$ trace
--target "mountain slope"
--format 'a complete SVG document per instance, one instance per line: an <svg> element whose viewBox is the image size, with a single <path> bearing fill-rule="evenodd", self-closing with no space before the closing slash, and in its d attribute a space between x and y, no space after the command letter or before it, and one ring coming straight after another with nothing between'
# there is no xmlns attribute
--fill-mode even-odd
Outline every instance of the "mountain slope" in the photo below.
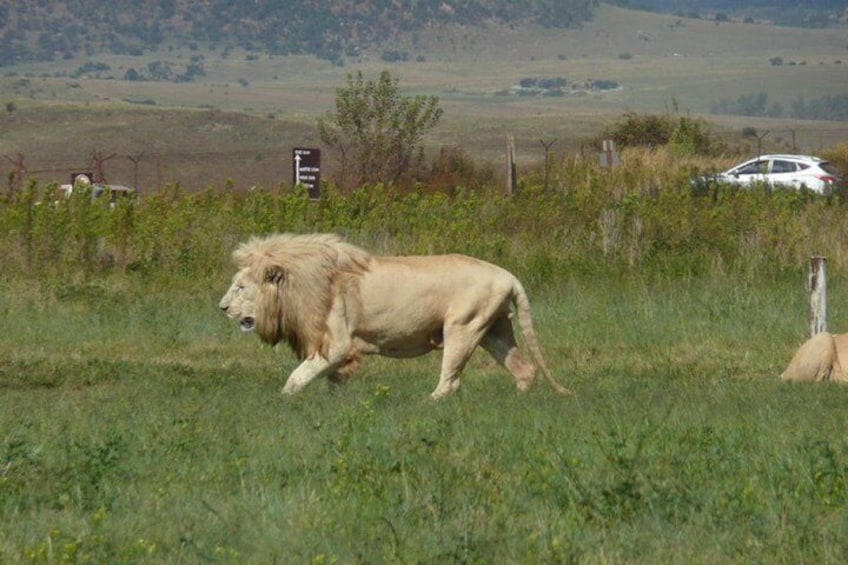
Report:
<svg viewBox="0 0 848 565"><path fill-rule="evenodd" d="M278 54L312 54L327 59L336 60L405 33L415 32L440 23L479 26L489 21L510 24L535 23L558 28L577 26L591 17L593 0L396 0L319 0L283 3L271 0L236 2L228 0L156 0L145 2L126 0L60 0L48 2L22 2L18 0L0 0L0 65L74 57L82 53L138 54L166 43L202 42L215 43Z"/></svg>

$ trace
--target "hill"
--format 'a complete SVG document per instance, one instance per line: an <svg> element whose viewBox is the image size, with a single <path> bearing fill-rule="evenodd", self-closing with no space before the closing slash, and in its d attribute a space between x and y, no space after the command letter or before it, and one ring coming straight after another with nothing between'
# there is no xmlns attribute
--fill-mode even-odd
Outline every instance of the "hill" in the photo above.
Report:
<svg viewBox="0 0 848 565"><path fill-rule="evenodd" d="M738 133L746 126L769 132L765 142L781 148L813 151L845 139L848 126L843 122L801 120L788 117L726 116L710 113L717 102L765 92L769 101L791 109L794 100L846 94L843 59L848 38L844 29L781 28L772 25L723 22L638 11L603 4L577 29L552 28L537 24L435 25L419 33L399 34L393 41L362 51L342 64L307 55L279 55L211 45L173 45L135 55L108 52L0 68L0 129L1 172L6 179L22 154L27 173L38 179L64 182L69 172L89 165L93 155L114 156L104 163L111 180L150 189L175 180L190 189L218 186L231 177L239 188L290 182L290 148L317 142L316 118L333 108L336 89L344 85L346 75L359 70L371 78L388 68L406 93L438 95L445 116L425 141L427 151L435 155L444 147L459 149L480 163L500 169L506 134L514 135L520 163L530 165L545 158L540 140L555 141L554 156L581 150L588 141L626 112L674 112L707 118L732 143L745 143ZM525 79L566 81L562 96L528 95L517 88ZM595 80L617 83L611 91L584 88ZM382 56L386 50L410 54L407 60L386 61ZM179 79L193 63L204 71L188 81ZM325 159L329 171L336 163L330 152ZM131 69L140 75L161 74L130 80Z"/></svg>
<svg viewBox="0 0 848 565"><path fill-rule="evenodd" d="M140 55L161 46L190 43L216 44L278 55L310 54L326 59L337 60L391 40L405 33L414 33L435 25L448 24L477 27L489 22L514 25L536 23L555 28L575 27L592 16L592 0L558 0L554 2L539 0L464 0L445 2L439 0L394 2L347 0L283 3L265 0L251 2L172 0L158 0L149 2L60 0L44 3L1 0L0 5L0 66L24 62L45 61L102 53Z"/></svg>
<svg viewBox="0 0 848 565"><path fill-rule="evenodd" d="M748 0L743 3L736 0L638 0L625 5L651 10L695 17L706 17L710 19L769 22L779 25L797 27L829 27L848 23L848 11L843 0L815 0L801 3L794 0Z"/></svg>
<svg viewBox="0 0 848 565"><path fill-rule="evenodd" d="M441 26L459 26L471 30L484 30L492 26L520 27L534 24L550 29L575 29L592 20L600 4L597 0L451 0L404 0L393 2L374 0L327 0L283 3L266 0L235 2L224 0L157 0L146 2L110 1L99 0L35 2L0 0L0 67L29 62L52 61L102 54L139 56L165 47L213 45L225 50L237 48L256 53L279 55L309 54L341 64L369 50L388 47L387 56L402 58L409 54L391 50L391 44L407 36L420 34ZM837 0L822 0L801 4L784 0L749 0L744 3L725 0L695 1L642 0L637 2L622 1L611 3L659 11L686 17L725 21L767 22L793 26L828 27L848 23L848 10ZM196 75L190 72L181 78L191 81Z"/></svg>

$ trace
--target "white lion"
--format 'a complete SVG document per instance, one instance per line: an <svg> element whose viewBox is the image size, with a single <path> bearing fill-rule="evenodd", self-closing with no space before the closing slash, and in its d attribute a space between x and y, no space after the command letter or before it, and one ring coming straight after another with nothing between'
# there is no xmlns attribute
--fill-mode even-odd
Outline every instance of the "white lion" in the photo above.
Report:
<svg viewBox="0 0 848 565"><path fill-rule="evenodd" d="M255 329L262 340L271 344L287 341L302 363L289 375L282 394L295 394L315 378L325 376L335 383L352 373L362 355L375 354L398 358L415 357L436 349L443 349L440 381L431 396L437 400L460 387L459 374L479 344L514 376L519 391L526 391L534 380L535 366L524 360L518 348L511 323L511 306L515 305L518 321L533 358L558 395L570 394L551 375L543 359L531 319L530 306L524 288L515 276L498 266L464 255L416 256L374 256L332 234L278 234L262 238L254 237L232 252L238 270L229 289L220 302L220 308L246 331Z"/></svg>
<svg viewBox="0 0 848 565"><path fill-rule="evenodd" d="M828 332L820 332L801 345L780 377L782 380L822 382L820 381L830 381L848 383L848 343L848 334L832 334Z"/></svg>

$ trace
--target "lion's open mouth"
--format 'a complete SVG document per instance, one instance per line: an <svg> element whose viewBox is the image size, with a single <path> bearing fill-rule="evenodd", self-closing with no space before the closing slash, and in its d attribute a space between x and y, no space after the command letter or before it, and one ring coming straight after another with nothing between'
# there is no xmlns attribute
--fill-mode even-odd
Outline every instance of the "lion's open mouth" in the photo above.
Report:
<svg viewBox="0 0 848 565"><path fill-rule="evenodd" d="M251 316L241 318L239 323L241 330L245 332L249 332L255 329L255 318Z"/></svg>

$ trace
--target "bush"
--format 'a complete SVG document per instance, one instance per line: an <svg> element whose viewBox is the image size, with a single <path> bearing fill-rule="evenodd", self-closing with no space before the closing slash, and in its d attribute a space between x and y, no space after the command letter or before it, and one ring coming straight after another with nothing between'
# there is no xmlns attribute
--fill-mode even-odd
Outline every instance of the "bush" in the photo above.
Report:
<svg viewBox="0 0 848 565"><path fill-rule="evenodd" d="M602 139L612 139L619 148L630 147L659 147L668 145L672 153L677 156L692 156L696 155L717 156L725 150L725 145L711 137L707 123L702 120L681 116L676 119L669 115L640 115L632 112L624 115L620 121L603 132ZM600 146L600 140L595 141Z"/></svg>
<svg viewBox="0 0 848 565"><path fill-rule="evenodd" d="M42 190L34 184L15 193L8 204L0 207L0 255L4 277L22 275L57 281L116 275L194 280L230 270L229 255L236 244L254 234L282 231L300 232L333 231L380 253L426 253L461 252L489 259L521 273L528 283L547 284L565 273L606 273L639 272L661 276L742 271L749 276L780 273L804 265L812 253L838 257L848 252L848 225L844 221L846 203L799 192L718 188L704 198L691 194L690 179L702 170L723 168L726 164L669 149L622 148L620 165L603 171L594 155L570 157L549 166L547 191L541 170L524 175L520 194L507 198L500 193L491 170L479 167L461 150L445 148L417 190L403 194L379 184L361 186L346 196L328 184L320 201L312 202L304 190L258 188L238 194L227 188L191 195L174 186L113 207L75 191L70 199L53 204L49 185ZM844 168L848 160L845 147L823 153ZM684 140L699 140L697 123L691 126L677 147L688 147Z"/></svg>
<svg viewBox="0 0 848 565"><path fill-rule="evenodd" d="M684 117L680 117L669 139L669 147L672 153L680 157L697 155L716 156L722 153L726 148L725 144L711 137L707 124L703 120Z"/></svg>
<svg viewBox="0 0 848 565"><path fill-rule="evenodd" d="M602 135L604 139L612 139L618 147L654 147L666 145L669 141L674 128L671 118L667 115L653 115L649 114L641 115L629 111L616 125L606 129Z"/></svg>
<svg viewBox="0 0 848 565"><path fill-rule="evenodd" d="M381 55L381 59L386 62L394 62L409 61L409 53L405 51L391 50L386 50Z"/></svg>

